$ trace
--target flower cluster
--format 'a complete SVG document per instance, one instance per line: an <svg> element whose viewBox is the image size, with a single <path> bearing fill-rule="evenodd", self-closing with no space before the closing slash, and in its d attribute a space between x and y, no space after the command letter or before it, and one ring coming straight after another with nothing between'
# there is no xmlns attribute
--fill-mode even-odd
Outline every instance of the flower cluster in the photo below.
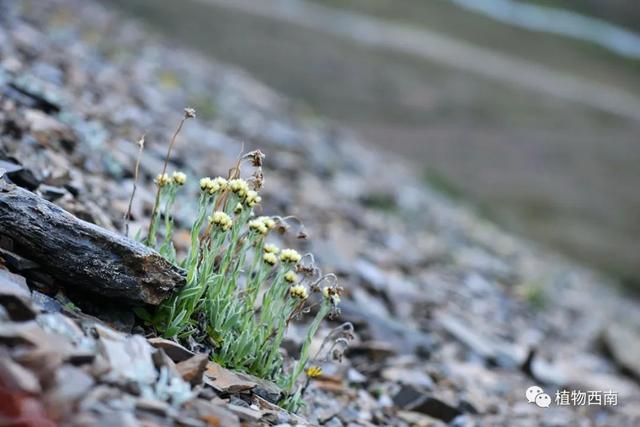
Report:
<svg viewBox="0 0 640 427"><path fill-rule="evenodd" d="M279 248L276 246L272 244L265 244L263 248L263 250L265 253L269 253L274 255L274 256L279 252Z"/></svg>
<svg viewBox="0 0 640 427"><path fill-rule="evenodd" d="M168 185L172 182L171 178L168 174L164 173L165 174L158 174L155 179L154 181L158 187L164 187Z"/></svg>
<svg viewBox="0 0 640 427"><path fill-rule="evenodd" d="M227 231L232 228L233 222L229 216L229 215L224 212L220 211L215 211L209 218L209 222L223 231Z"/></svg>
<svg viewBox="0 0 640 427"><path fill-rule="evenodd" d="M271 266L275 266L277 262L277 258L275 254L267 252L263 256L263 261L267 264Z"/></svg>
<svg viewBox="0 0 640 427"><path fill-rule="evenodd" d="M304 300L308 298L308 292L305 286L301 285L295 285L290 288L290 294L292 297Z"/></svg>
<svg viewBox="0 0 640 427"><path fill-rule="evenodd" d="M175 171L172 175L171 179L174 184L181 186L185 185L185 184L187 180L186 174L182 173L184 172Z"/></svg>
<svg viewBox="0 0 640 427"><path fill-rule="evenodd" d="M284 274L284 278L286 282L290 284L294 284L298 282L298 277L294 271L290 270Z"/></svg>
<svg viewBox="0 0 640 427"><path fill-rule="evenodd" d="M238 196L242 200L244 200L250 190L247 182L244 179L238 178L237 179L233 179L228 182L229 188L232 192Z"/></svg>
<svg viewBox="0 0 640 427"><path fill-rule="evenodd" d="M254 208L263 201L257 190L261 189L263 153L256 151L246 158L256 170L249 181L242 179L240 166L236 167L229 179L205 177L199 180L200 193L197 213L191 227L189 247L185 257L179 261L172 241L174 226L171 213L179 189L187 184L187 176L181 172L166 173L166 160L162 172L154 180L158 187L146 244L186 271L186 284L151 313L141 310L135 312L165 336L196 340L198 344L211 347L214 359L225 366L277 381L289 398L299 399L303 392L297 379L305 372L310 379L321 375L320 367L307 367L310 357L310 345L324 318L334 309L340 298L340 287L323 287L322 294L310 296L309 290L318 291L317 267L301 264L302 256L294 249L280 249L268 241L272 229L285 233L290 226L286 222L293 217L254 216ZM297 362L285 364L280 349L290 323L308 313L311 306L318 307L307 331ZM168 161L175 138L185 119L195 117L195 111L186 108L183 119L171 143L167 156ZM158 228L164 221L164 231Z"/></svg>
<svg viewBox="0 0 640 427"><path fill-rule="evenodd" d="M266 235L269 231L265 224L257 219L249 221L248 226L250 230L262 235Z"/></svg>
<svg viewBox="0 0 640 427"><path fill-rule="evenodd" d="M253 190L251 190L246 193L245 202L248 207L253 208L255 205L260 203L262 199L261 196L259 196L257 192Z"/></svg>
<svg viewBox="0 0 640 427"><path fill-rule="evenodd" d="M213 179L205 177L200 180L200 187L203 192L206 192L211 195L216 194L217 192L225 190L227 187L227 180L221 177L217 177Z"/></svg>
<svg viewBox="0 0 640 427"><path fill-rule="evenodd" d="M283 249L280 254L280 260L285 263L297 264L301 259L301 256L296 250L292 249Z"/></svg>

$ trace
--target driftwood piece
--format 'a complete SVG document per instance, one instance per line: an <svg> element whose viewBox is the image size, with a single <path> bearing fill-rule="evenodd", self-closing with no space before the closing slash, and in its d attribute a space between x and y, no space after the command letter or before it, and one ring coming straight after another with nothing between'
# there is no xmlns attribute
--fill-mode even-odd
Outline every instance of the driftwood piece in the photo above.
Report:
<svg viewBox="0 0 640 427"><path fill-rule="evenodd" d="M160 304L173 290L186 283L183 271L170 263L156 252L138 242L79 219L35 194L14 185L0 181L0 236L7 236L13 240L16 253L36 262L65 287L78 291L88 292L133 303Z"/></svg>

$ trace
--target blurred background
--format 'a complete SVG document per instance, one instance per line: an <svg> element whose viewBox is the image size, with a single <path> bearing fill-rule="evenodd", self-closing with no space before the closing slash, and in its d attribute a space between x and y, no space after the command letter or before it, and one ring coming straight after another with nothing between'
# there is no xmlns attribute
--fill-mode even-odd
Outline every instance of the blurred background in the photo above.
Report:
<svg viewBox="0 0 640 427"><path fill-rule="evenodd" d="M469 202L483 215L516 232L549 245L621 279L627 286L640 290L640 30L640 3L634 0L122 0L105 0L146 21L156 30L213 57L238 65L306 106L308 115L329 117L357 131L368 142L407 158L433 186L453 197Z"/></svg>

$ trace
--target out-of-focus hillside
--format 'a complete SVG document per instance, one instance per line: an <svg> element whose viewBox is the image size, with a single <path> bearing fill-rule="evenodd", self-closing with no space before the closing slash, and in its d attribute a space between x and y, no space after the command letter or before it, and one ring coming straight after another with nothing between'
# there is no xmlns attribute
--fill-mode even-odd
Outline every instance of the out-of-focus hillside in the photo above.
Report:
<svg viewBox="0 0 640 427"><path fill-rule="evenodd" d="M527 2L578 11L585 14L611 21L635 30L640 30L640 8L636 0L523 0Z"/></svg>
<svg viewBox="0 0 640 427"><path fill-rule="evenodd" d="M209 0L161 1L131 0L116 2L173 37L211 55L242 66L280 90L310 106L315 111L355 128L370 141L407 157L432 180L474 202L482 211L511 229L558 247L567 253L631 281L639 277L640 199L640 169L639 122L596 108L604 104L632 116L640 114L640 62L618 56L588 43L506 25L443 1L375 0L264 2ZM378 47L388 40L378 34L398 32L396 27L385 27L384 22L403 25L457 42L478 55L478 61L452 51L437 51L426 58L406 52L405 46ZM348 12L330 29L314 23L319 15L306 15L298 6L331 7L331 12ZM377 26L364 28L350 18L374 19ZM514 72L506 71L503 64L517 64ZM425 40L415 41L416 49L425 49ZM506 61L492 65L494 53ZM354 37L345 36L347 30L356 32Z"/></svg>

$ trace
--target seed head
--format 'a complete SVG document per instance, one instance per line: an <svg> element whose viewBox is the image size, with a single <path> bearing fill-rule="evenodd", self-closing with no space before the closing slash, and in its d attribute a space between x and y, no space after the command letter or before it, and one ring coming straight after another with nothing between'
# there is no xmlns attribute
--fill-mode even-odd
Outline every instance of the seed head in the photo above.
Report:
<svg viewBox="0 0 640 427"><path fill-rule="evenodd" d="M267 253L276 254L279 252L279 248L276 246L272 244L266 244L263 249L264 252Z"/></svg>
<svg viewBox="0 0 640 427"><path fill-rule="evenodd" d="M284 276L285 281L291 284L297 283L298 279L298 278L294 271L290 270L286 272Z"/></svg>
<svg viewBox="0 0 640 427"><path fill-rule="evenodd" d="M323 372L321 368L317 366L310 366L306 371L306 375L310 378L314 379L319 377L321 376Z"/></svg>
<svg viewBox="0 0 640 427"><path fill-rule="evenodd" d="M338 305L340 301L340 290L341 288L327 286L322 289L322 293L324 297L330 301L333 305Z"/></svg>
<svg viewBox="0 0 640 427"><path fill-rule="evenodd" d="M184 109L184 117L188 119L189 118L196 118L196 110L188 107Z"/></svg>
<svg viewBox="0 0 640 427"><path fill-rule="evenodd" d="M173 183L177 185L182 186L186 183L187 177L183 172L175 171L174 171L171 178Z"/></svg>
<svg viewBox="0 0 640 427"><path fill-rule="evenodd" d="M166 174L158 174L155 179L154 181L159 187L163 187L171 183L172 181L168 174L164 173Z"/></svg>
<svg viewBox="0 0 640 427"><path fill-rule="evenodd" d="M252 166L257 167L261 167L265 156L259 149L246 153L243 157L243 159L250 159L251 161Z"/></svg>
<svg viewBox="0 0 640 427"><path fill-rule="evenodd" d="M228 182L229 189L239 197L242 199L244 199L249 191L248 183L244 180L239 178L237 179L233 179Z"/></svg>
<svg viewBox="0 0 640 427"><path fill-rule="evenodd" d="M262 199L255 190L251 190L246 193L245 203L246 203L248 207L252 208L253 207L257 204L261 202Z"/></svg>
<svg viewBox="0 0 640 427"><path fill-rule="evenodd" d="M280 258L282 262L295 264L299 262L301 260L301 256L296 250L292 249L283 249L280 254Z"/></svg>
<svg viewBox="0 0 640 427"><path fill-rule="evenodd" d="M290 288L290 295L295 298L300 298L298 299L304 300L308 298L308 293L306 288L302 285L295 285Z"/></svg>
<svg viewBox="0 0 640 427"><path fill-rule="evenodd" d="M265 253L263 256L263 261L267 264L271 266L274 266L277 262L277 258L275 254L271 253Z"/></svg>
<svg viewBox="0 0 640 427"><path fill-rule="evenodd" d="M268 230L264 223L256 219L249 221L248 225L250 230L258 233L264 236L268 233Z"/></svg>
<svg viewBox="0 0 640 427"><path fill-rule="evenodd" d="M223 231L227 231L233 226L233 222L229 216L224 212L220 211L216 211L209 218L210 223Z"/></svg>

